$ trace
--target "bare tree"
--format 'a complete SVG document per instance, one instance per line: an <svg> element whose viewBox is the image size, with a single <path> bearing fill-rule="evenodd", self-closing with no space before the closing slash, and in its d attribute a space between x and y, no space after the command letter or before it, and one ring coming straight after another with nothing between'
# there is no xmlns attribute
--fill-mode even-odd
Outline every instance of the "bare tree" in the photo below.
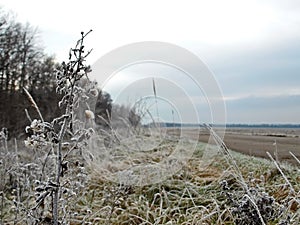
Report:
<svg viewBox="0 0 300 225"><path fill-rule="evenodd" d="M0 108L0 125L3 127L7 127L12 135L17 134L21 131L24 131L24 128L28 122L23 108L29 108L30 104L26 99L23 93L23 88L28 89L32 95L39 95L39 103L41 103L41 108L45 109L44 114L47 115L47 109L53 109L57 108L56 103L58 96L55 92L54 88L55 80L54 72L56 65L53 57L50 57L43 53L43 49L39 47L37 35L39 31L28 24L24 25L15 21L14 17L9 13L0 10L0 99L1 103ZM51 98L49 98L49 93L52 93ZM44 101L41 101L46 98L48 102ZM46 107L48 106L55 106L53 107Z"/></svg>

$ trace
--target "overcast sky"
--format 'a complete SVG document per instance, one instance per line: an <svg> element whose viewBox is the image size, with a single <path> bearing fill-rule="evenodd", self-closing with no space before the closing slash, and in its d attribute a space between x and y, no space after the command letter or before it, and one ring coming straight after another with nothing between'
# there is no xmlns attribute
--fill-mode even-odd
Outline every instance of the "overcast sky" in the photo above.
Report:
<svg viewBox="0 0 300 225"><path fill-rule="evenodd" d="M77 39L82 31L94 30L92 34L88 37L86 45L94 49L90 59L91 65L104 54L118 47L135 42L146 41L161 41L171 43L185 48L195 54L204 61L214 74L222 90L227 109L227 122L234 123L300 123L300 1L280 0L269 1L257 0L245 1L239 0L215 1L140 1L114 1L66 1L2 0L0 4L6 9L17 13L17 21L28 22L41 30L41 41L49 54L55 54L59 61L67 59L69 49Z"/></svg>

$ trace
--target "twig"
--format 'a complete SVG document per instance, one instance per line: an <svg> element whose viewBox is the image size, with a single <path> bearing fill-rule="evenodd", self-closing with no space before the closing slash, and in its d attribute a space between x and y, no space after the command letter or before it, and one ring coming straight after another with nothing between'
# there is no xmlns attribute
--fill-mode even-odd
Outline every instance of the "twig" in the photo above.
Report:
<svg viewBox="0 0 300 225"><path fill-rule="evenodd" d="M243 186L246 192L249 193L248 187L245 182L240 170L234 158L233 158L226 145L223 141L216 133L212 128L212 127L206 124L204 124L205 128L209 130L210 133L213 137L216 143L223 151L223 154L231 161L228 163L232 164L235 170L238 175L239 179Z"/></svg>
<svg viewBox="0 0 300 225"><path fill-rule="evenodd" d="M25 109L25 112L26 116L30 122L31 124L32 122L32 120L29 114L27 109Z"/></svg>
<svg viewBox="0 0 300 225"><path fill-rule="evenodd" d="M278 151L277 140L275 139L273 144L275 147L275 152L274 153L276 162L280 163L279 162Z"/></svg>
<svg viewBox="0 0 300 225"><path fill-rule="evenodd" d="M20 194L20 177L18 177L17 186L16 190L17 188L16 197L17 197L15 213L14 224L17 224L19 212L21 210L19 209L21 201ZM18 140L14 139L15 145L16 162L16 163L18 170L19 168L18 149L17 145L17 141Z"/></svg>
<svg viewBox="0 0 300 225"><path fill-rule="evenodd" d="M294 195L295 191L293 187L285 175L280 167L280 166L272 156L269 152L266 152L266 153L273 162L274 163L276 167L279 171L288 185L289 186L292 193L293 193Z"/></svg>
<svg viewBox="0 0 300 225"><path fill-rule="evenodd" d="M296 160L299 165L300 165L300 160L291 152L288 153Z"/></svg>
<svg viewBox="0 0 300 225"><path fill-rule="evenodd" d="M24 91L32 105L37 112L42 122L44 122L43 116L42 115L36 103L31 95L27 90L28 89L23 88Z"/></svg>
<svg viewBox="0 0 300 225"><path fill-rule="evenodd" d="M253 200L252 197L248 196L250 195L245 195L249 200L255 208L258 213L259 218L261 221L262 225L265 225L265 223L263 219L261 214L257 205Z"/></svg>
<svg viewBox="0 0 300 225"><path fill-rule="evenodd" d="M156 111L158 123L160 135L161 135L161 128L159 118L158 102L157 99L156 86L154 78L152 78L152 83L153 91L155 99Z"/></svg>

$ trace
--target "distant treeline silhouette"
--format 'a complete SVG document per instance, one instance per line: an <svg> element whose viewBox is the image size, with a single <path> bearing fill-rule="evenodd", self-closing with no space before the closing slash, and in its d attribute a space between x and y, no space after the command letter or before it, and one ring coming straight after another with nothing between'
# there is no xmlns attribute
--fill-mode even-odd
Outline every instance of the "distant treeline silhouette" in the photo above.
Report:
<svg viewBox="0 0 300 225"><path fill-rule="evenodd" d="M213 127L217 127L236 128L300 128L300 124L269 124L265 123L259 124L244 124L240 123L234 124L235 123L223 124L211 124L210 122L209 126ZM146 124L143 126L148 127L153 127L157 126L162 127L177 127L175 128L182 127L190 128L197 127L203 127L204 129L205 125L204 124L192 123L180 123L166 122L164 123L152 123Z"/></svg>

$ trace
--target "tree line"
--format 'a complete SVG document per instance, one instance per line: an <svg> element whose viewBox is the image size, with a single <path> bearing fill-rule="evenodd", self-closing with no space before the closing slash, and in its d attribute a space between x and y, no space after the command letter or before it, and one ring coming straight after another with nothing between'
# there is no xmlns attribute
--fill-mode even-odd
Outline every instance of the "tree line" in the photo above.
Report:
<svg viewBox="0 0 300 225"><path fill-rule="evenodd" d="M23 24L17 21L11 14L0 9L0 127L7 127L11 137L16 137L24 133L24 129L29 123L28 114L33 118L37 118L36 111L31 107L30 102L24 92L24 88L26 88L38 104L41 112L45 118L44 119L49 121L61 113L61 110L57 104L61 96L56 93L55 75L55 71L59 64L55 61L55 57L47 55L39 43L38 34L38 30L29 24ZM112 105L112 101L109 94L100 92L96 104L96 113L100 113L104 118L108 117L111 112Z"/></svg>

